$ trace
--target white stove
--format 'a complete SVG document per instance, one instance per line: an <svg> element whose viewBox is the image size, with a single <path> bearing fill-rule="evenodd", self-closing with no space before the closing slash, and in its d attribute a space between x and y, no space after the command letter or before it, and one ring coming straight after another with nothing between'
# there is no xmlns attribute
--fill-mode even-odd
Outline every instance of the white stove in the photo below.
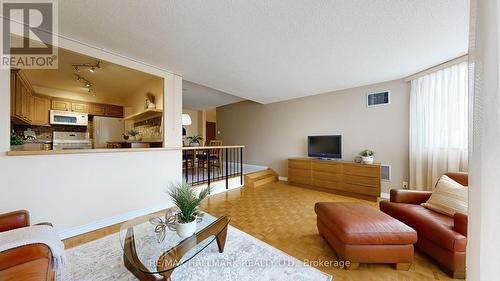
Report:
<svg viewBox="0 0 500 281"><path fill-rule="evenodd" d="M92 149L92 143L90 139L90 136L88 132L53 132L53 150L62 150L85 149Z"/></svg>

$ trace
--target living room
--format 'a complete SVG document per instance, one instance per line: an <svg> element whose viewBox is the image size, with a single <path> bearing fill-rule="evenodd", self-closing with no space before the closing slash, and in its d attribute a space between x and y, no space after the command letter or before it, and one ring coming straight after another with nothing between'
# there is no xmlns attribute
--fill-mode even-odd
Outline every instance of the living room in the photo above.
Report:
<svg viewBox="0 0 500 281"><path fill-rule="evenodd" d="M500 257L497 180L500 134L498 56L498 7L496 1L316 1L236 1L89 1L2 1L3 33L0 83L0 167L2 171L0 205L0 280L443 280L495 280ZM59 59L58 49L101 61L160 78L163 82L161 146L131 149L69 149L36 154L11 152L17 141L12 138L12 71L67 68L68 63ZM35 56L37 65L25 63Z"/></svg>

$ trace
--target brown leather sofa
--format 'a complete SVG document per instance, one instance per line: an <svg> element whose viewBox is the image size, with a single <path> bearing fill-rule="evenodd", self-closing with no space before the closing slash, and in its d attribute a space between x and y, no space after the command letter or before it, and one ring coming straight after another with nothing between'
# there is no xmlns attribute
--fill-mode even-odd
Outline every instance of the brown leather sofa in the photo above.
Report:
<svg viewBox="0 0 500 281"><path fill-rule="evenodd" d="M49 248L43 244L32 244L0 252L0 280L7 281L21 280L26 281L52 280L53 273L52 268L52 256ZM0 215L0 232L6 231L18 228L29 226L29 213L26 211L18 211Z"/></svg>
<svg viewBox="0 0 500 281"><path fill-rule="evenodd" d="M390 197L390 201L380 201L380 210L408 225L417 231L418 239L417 243L415 244L417 248L434 259L446 273L455 278L465 278L465 268L467 237L467 215L458 213L451 217L430 210L420 205L428 200L432 193L431 191L399 190L391 190ZM450 178L463 185L468 187L468 175L465 173L446 173Z"/></svg>

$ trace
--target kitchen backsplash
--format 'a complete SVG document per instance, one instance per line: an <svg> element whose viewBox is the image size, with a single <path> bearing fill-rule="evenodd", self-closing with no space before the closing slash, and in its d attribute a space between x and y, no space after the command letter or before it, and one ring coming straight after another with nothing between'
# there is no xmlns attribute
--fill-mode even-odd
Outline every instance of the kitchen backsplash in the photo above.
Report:
<svg viewBox="0 0 500 281"><path fill-rule="evenodd" d="M142 135L143 139L161 139L162 137L161 126L162 121L161 123L162 118L160 117L155 117L157 118L153 118L143 121L134 123L134 129L136 130Z"/></svg>
<svg viewBox="0 0 500 281"><path fill-rule="evenodd" d="M77 126L58 125L44 126L18 125L14 125L13 127L17 135L24 139L24 131L30 128L34 131L38 140L52 140L52 134L54 131L73 132L85 132L89 131L92 136L92 123L93 122L89 122L89 127Z"/></svg>
<svg viewBox="0 0 500 281"><path fill-rule="evenodd" d="M57 125L45 126L17 125L12 125L17 135L24 139L24 131L30 128L34 131L38 140L52 140L52 135L54 131L73 132L90 132L90 138L93 139L93 121L89 120L88 127L78 126ZM162 129L161 131L162 117L156 117L158 118L153 118L143 121L134 123L134 129L138 131L142 135L143 139L162 139Z"/></svg>

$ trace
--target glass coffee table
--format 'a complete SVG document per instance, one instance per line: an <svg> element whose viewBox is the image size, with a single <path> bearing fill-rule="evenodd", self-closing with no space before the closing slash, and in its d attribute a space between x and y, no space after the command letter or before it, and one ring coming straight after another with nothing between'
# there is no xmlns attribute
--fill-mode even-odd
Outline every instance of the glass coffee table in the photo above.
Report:
<svg viewBox="0 0 500 281"><path fill-rule="evenodd" d="M214 241L216 241L221 254L224 250L229 220L225 215L217 218L205 213L197 222L197 230L193 236L183 239L178 236L176 231L163 224L157 222L165 222L165 217L162 217L157 213L127 221L120 227L120 242L123 248L123 256L125 267L140 280L169 280L174 269L182 265L194 257Z"/></svg>

